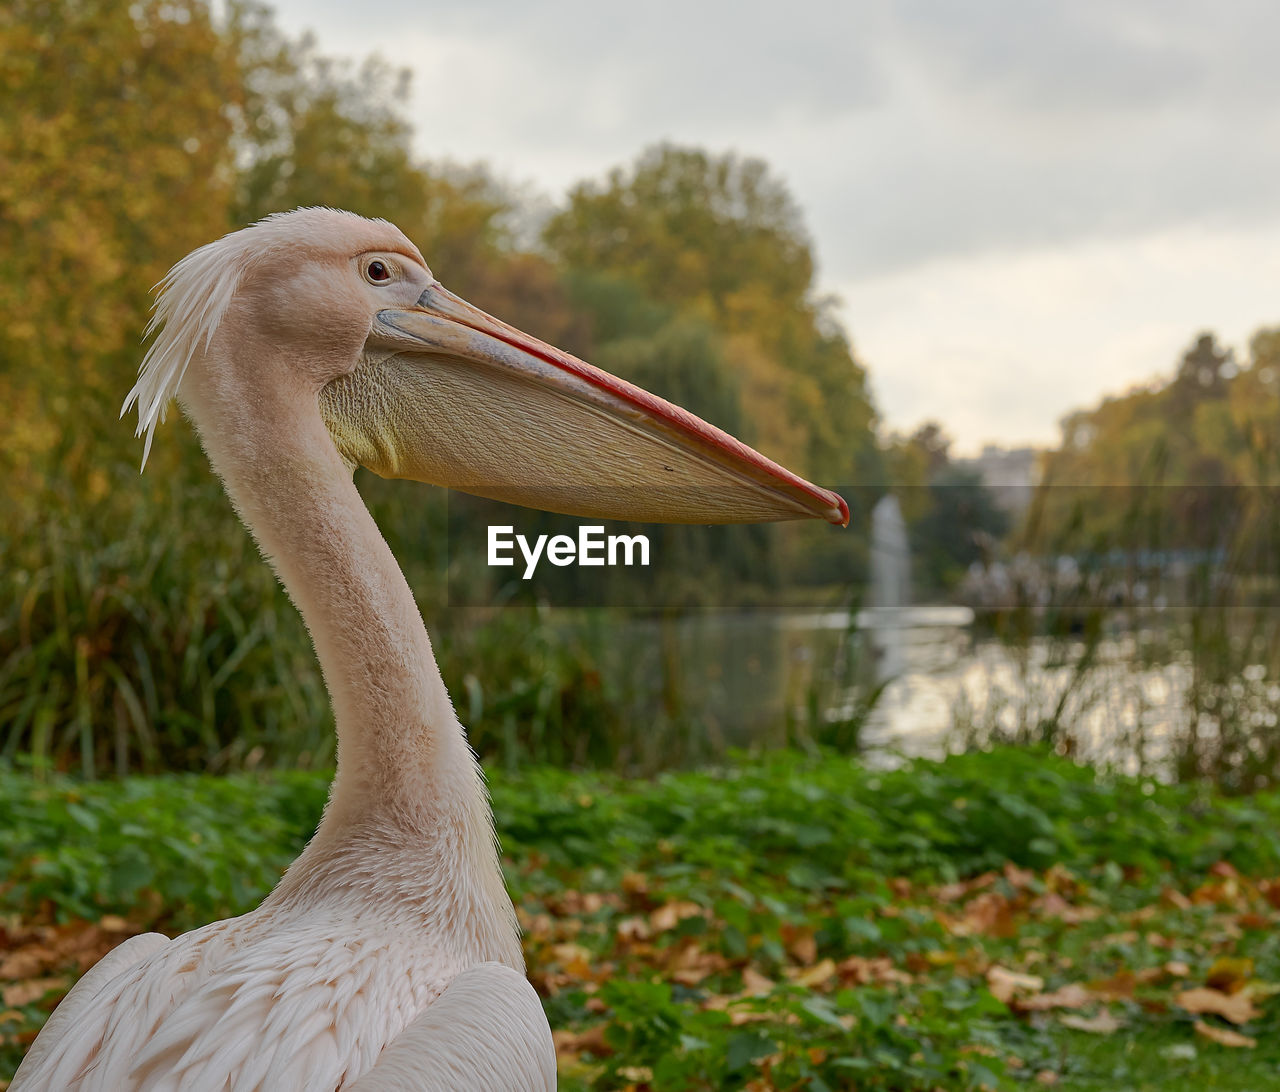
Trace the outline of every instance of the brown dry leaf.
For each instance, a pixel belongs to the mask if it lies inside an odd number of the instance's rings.
[[[1059,1080],[1058,1074],[1050,1070],[1042,1070],[1037,1073],[1035,1079],[1037,1084],[1048,1086],[1056,1085]]]
[[[671,930],[683,919],[704,914],[703,908],[698,904],[687,901],[677,901],[664,904],[651,913],[649,921],[655,931],[660,932]]]
[[[1066,924],[1077,924],[1091,922],[1103,916],[1106,911],[1100,906],[1087,904],[1078,906],[1074,905],[1068,906],[1056,915]]]
[[[938,915],[940,922],[952,935],[960,936],[986,935],[1007,938],[1015,934],[1014,916],[1015,906],[1011,900],[996,892],[984,892],[970,900],[963,909],[962,914],[958,917],[942,914]]]
[[[1123,1022],[1116,1018],[1108,1008],[1102,1008],[1096,1015],[1089,1017],[1073,1013],[1065,1014],[1059,1017],[1059,1023],[1066,1027],[1090,1033],[1108,1035],[1114,1033],[1124,1027]]]
[[[736,1009],[730,1012],[730,1022],[732,1026],[740,1026],[748,1023],[766,1021],[772,1019],[770,1013],[753,1010]]]
[[[580,945],[572,943],[563,943],[551,946],[551,952],[566,974],[575,978],[592,978],[591,969],[592,953],[586,948]]]
[[[1166,961],[1162,968],[1171,976],[1176,977],[1185,977],[1190,976],[1191,970],[1188,964],[1179,960]]]
[[[1258,888],[1264,899],[1275,909],[1280,910],[1280,879],[1262,881],[1258,884]]]
[[[606,1056],[612,1054],[613,1050],[607,1043],[604,1036],[608,1024],[598,1024],[579,1032],[567,1030],[554,1030],[552,1035],[557,1055],[576,1054],[586,1051],[598,1056]]]
[[[57,953],[46,947],[38,945],[29,945],[12,952],[0,960],[0,979],[16,980],[36,977],[42,972],[56,966],[59,961]]]
[[[1227,1028],[1223,1028],[1208,1024],[1202,1021],[1196,1021],[1193,1026],[1196,1033],[1224,1046],[1239,1048],[1256,1048],[1257,1040]]]
[[[649,887],[649,879],[646,874],[635,872],[626,872],[622,877],[621,886],[624,893],[633,896],[642,896],[648,893]]]
[[[1080,1008],[1093,1003],[1097,1000],[1087,988],[1077,983],[1070,983],[1048,993],[1037,993],[1027,997],[1014,999],[1011,1004],[1020,1011],[1045,1011],[1057,1008]]]
[[[1139,977],[1129,970],[1123,970],[1118,972],[1110,978],[1089,983],[1089,991],[1101,999],[1112,1001],[1132,1000]],[[1159,968],[1152,968],[1157,974],[1161,973]]]
[[[851,956],[837,964],[837,970],[843,982],[856,985],[879,984],[895,984],[910,985],[914,980],[911,975],[895,967],[889,957],[878,957],[870,958]]]
[[[1109,934],[1103,938],[1103,945],[1120,946],[1129,946],[1137,943],[1140,938],[1140,934],[1135,930],[1127,930],[1119,933]]]
[[[1198,905],[1214,904],[1235,906],[1241,902],[1242,890],[1239,880],[1235,876],[1216,882],[1209,882],[1198,887],[1191,895],[1191,902]]]
[[[784,923],[781,928],[781,938],[788,951],[799,964],[807,967],[817,960],[817,947],[814,928],[810,926],[797,926],[790,923]]]
[[[1162,893],[1161,898],[1163,902],[1172,907],[1179,910],[1185,910],[1190,909],[1193,904],[1188,897],[1175,889],[1171,888],[1166,888]]]
[[[636,915],[619,920],[615,927],[615,932],[619,939],[624,941],[647,940],[653,935],[648,922],[643,918]]]
[[[795,984],[809,988],[815,988],[820,985],[824,984],[837,975],[837,968],[835,962],[829,958],[825,958],[817,964],[794,972],[788,969],[787,974]]]
[[[519,919],[524,937],[542,939],[550,938],[555,932],[555,921],[549,914],[541,913],[532,916],[525,913]],[[518,908],[518,916],[522,913]]]
[[[697,985],[710,975],[728,969],[728,961],[719,953],[702,948],[694,938],[686,938],[684,942],[670,953],[668,959],[668,972],[673,979],[685,985]]]
[[[1041,992],[1045,983],[1042,977],[1014,972],[997,964],[988,969],[986,979],[991,993],[999,1000],[1007,1004],[1011,1001],[1017,992]]]
[[[988,871],[972,879],[943,885],[933,891],[934,901],[959,901],[975,891],[989,886],[998,879],[998,874],[993,871]]]
[[[775,985],[774,981],[763,975],[749,965],[742,970],[743,994],[748,995],[766,995],[772,992]]]
[[[1010,862],[1006,862],[1003,869],[1004,878],[1016,889],[1026,889],[1034,883],[1036,877],[1034,872],[1021,868]]]
[[[1236,1024],[1246,1023],[1260,1015],[1247,994],[1242,992],[1230,995],[1218,990],[1205,987],[1199,987],[1178,993],[1174,1001],[1186,1011],[1196,1015],[1211,1014],[1220,1016]]]
[[[0,993],[0,1002],[7,1007],[16,1007],[36,1002],[52,990],[65,990],[69,984],[65,977],[49,977],[23,980],[5,987]]]
[[[1205,985],[1228,994],[1238,993],[1247,984],[1253,973],[1253,960],[1248,958],[1219,957],[1212,965],[1205,979]]]

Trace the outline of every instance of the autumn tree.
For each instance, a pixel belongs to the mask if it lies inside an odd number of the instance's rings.
[[[1105,400],[1091,409],[1078,411],[1063,419],[1061,446],[1047,458],[1034,529],[1040,546],[1063,550],[1219,548],[1236,534],[1246,510],[1240,488],[1264,472],[1274,447],[1268,439],[1276,400],[1264,378],[1270,374],[1262,363],[1239,370],[1232,356],[1211,334],[1200,334],[1182,356],[1170,378]],[[1266,352],[1267,338],[1255,339],[1255,351]]]
[[[615,168],[602,183],[583,182],[570,193],[567,207],[549,221],[544,238],[551,252],[570,268],[608,273],[635,282],[648,297],[709,321],[728,338],[730,363],[740,376],[744,409],[769,453],[813,476],[837,483],[866,479],[874,463],[873,416],[863,372],[832,313],[832,303],[816,294],[813,252],[794,200],[762,161],[665,144],[648,149],[630,169]]]
[[[94,443],[127,389],[148,304],[148,290],[176,258],[224,230],[233,186],[228,105],[238,101],[234,59],[202,0],[142,0],[128,5],[102,0],[65,4],[36,0],[13,0],[0,11],[0,79],[8,103],[0,118],[0,381],[0,396],[14,432],[3,445],[9,488],[31,487],[36,467],[57,449],[60,464],[87,462],[84,446]]]

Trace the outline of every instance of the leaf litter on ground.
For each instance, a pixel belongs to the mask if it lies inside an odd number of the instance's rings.
[[[1153,1063],[1198,1066],[1215,1050],[1246,1061],[1280,1038],[1276,982],[1280,980],[1280,795],[1230,801],[1197,789],[1104,778],[1038,751],[1002,751],[873,772],[839,756],[781,753],[645,782],[545,769],[493,776],[494,803],[531,975],[552,1021],[565,1089],[934,1089],[1115,1087],[1115,1075],[1094,1059],[1109,1041],[1151,1042]],[[0,1085],[65,987],[114,944],[143,929],[179,930],[253,906],[314,829],[327,785],[320,774],[231,779],[180,778],[85,784],[0,773],[0,847],[8,864],[0,889]]]

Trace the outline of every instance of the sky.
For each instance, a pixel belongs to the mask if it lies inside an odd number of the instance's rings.
[[[1280,10],[1272,0],[799,0],[755,5],[725,0],[650,0],[642,4],[576,0],[377,0],[273,0],[279,24],[290,35],[312,30],[324,54],[360,58],[374,52],[411,71],[416,150],[425,158],[486,163],[499,178],[559,201],[571,185],[631,162],[646,145],[667,140],[764,158],[797,199],[815,246],[821,293],[834,295],[887,429],[909,431],[928,418],[941,421],[963,455],[984,445],[1054,444],[1062,415],[1170,372],[1201,330],[1212,330],[1244,360],[1251,333],[1280,321]]]

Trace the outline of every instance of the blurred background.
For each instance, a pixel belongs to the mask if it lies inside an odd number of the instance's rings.
[[[1280,458],[1280,189],[1280,72],[1269,49],[1279,18],[1265,5],[1182,6],[990,4],[961,18],[944,4],[795,5],[756,26],[727,9],[647,5],[610,27],[586,5],[381,5],[357,17],[344,5],[12,0],[0,14],[0,507],[0,763],[98,778],[141,772],[329,766],[333,723],[306,632],[214,480],[188,425],[170,418],[139,477],[141,445],[118,410],[139,363],[152,286],[188,250],[273,211],[321,203],[397,222],[451,289],[515,325],[687,406],[851,502],[851,527],[760,528],[741,536],[672,528],[656,546],[672,567],[705,574],[657,600],[563,608],[495,578],[479,554],[447,550],[468,510],[434,489],[360,475],[360,487],[415,588],[458,710],[481,757],[500,766],[534,761],[644,773],[719,757],[731,746],[836,746],[883,761],[1012,739],[1163,778],[1208,778],[1237,793],[1273,783],[1280,768],[1276,475]]]

